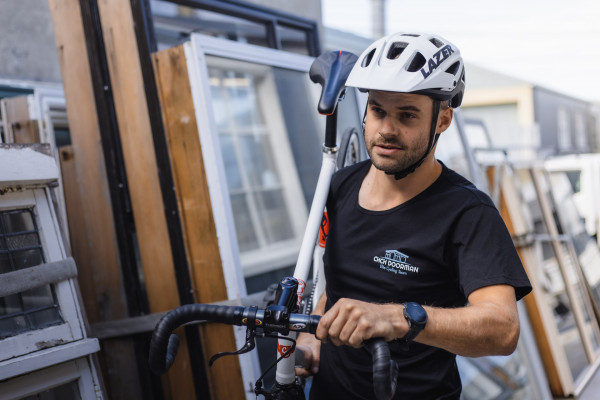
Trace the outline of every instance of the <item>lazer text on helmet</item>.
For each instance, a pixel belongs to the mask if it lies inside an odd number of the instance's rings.
[[[427,63],[428,71],[425,71],[425,67],[421,68],[420,71],[425,79],[446,59],[452,54],[454,53],[454,49],[450,45],[446,45],[437,52],[429,59]]]

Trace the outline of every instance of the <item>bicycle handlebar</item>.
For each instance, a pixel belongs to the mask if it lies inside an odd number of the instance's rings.
[[[153,333],[150,344],[149,359],[149,366],[152,372],[158,375],[166,372],[174,362],[179,345],[179,337],[171,333],[178,327],[191,322],[204,320],[240,326],[244,325],[253,328],[260,328],[267,333],[276,332],[286,335],[291,331],[315,333],[321,317],[316,315],[310,315],[295,313],[288,313],[283,307],[273,306],[263,309],[257,309],[256,307],[228,306],[205,304],[187,304],[179,307],[165,314],[158,323]],[[381,337],[365,341],[365,347],[371,352],[373,359],[373,380],[375,393],[378,399],[389,399],[393,396],[396,386],[397,367],[391,358],[388,344]]]

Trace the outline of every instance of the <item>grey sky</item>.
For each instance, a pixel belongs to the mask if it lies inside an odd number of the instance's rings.
[[[447,1],[437,0],[422,1],[386,0],[386,32],[415,31],[438,33],[458,46],[467,62],[498,71],[581,99],[600,101],[600,0],[504,0],[500,1],[466,0]],[[350,31],[365,36],[372,36],[370,0],[323,0],[323,24],[337,29]]]

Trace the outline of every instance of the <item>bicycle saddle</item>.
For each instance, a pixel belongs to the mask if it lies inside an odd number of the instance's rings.
[[[322,91],[318,106],[318,113],[325,115],[331,115],[335,111],[338,99],[341,97],[345,89],[345,83],[348,76],[358,57],[351,52],[341,51],[334,51],[322,54],[314,60],[309,71],[310,79],[314,82],[322,85]]]

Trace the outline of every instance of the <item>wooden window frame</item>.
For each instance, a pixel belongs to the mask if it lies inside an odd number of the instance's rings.
[[[13,358],[23,356],[43,349],[44,345],[49,346],[78,341],[84,339],[84,333],[81,321],[82,317],[77,304],[77,292],[72,279],[52,284],[55,291],[60,313],[64,321],[63,324],[52,326],[42,329],[34,330],[0,340],[0,370],[4,362]],[[0,210],[9,210],[31,208],[37,225],[44,256],[47,262],[62,260],[66,257],[58,228],[56,213],[50,205],[49,188],[37,188],[18,192],[5,193],[2,198]]]
[[[0,400],[6,400],[30,396],[77,380],[77,382],[81,399],[101,399],[102,397],[99,390],[100,386],[94,377],[96,375],[94,365],[86,358],[80,358],[44,369],[0,383]]]

